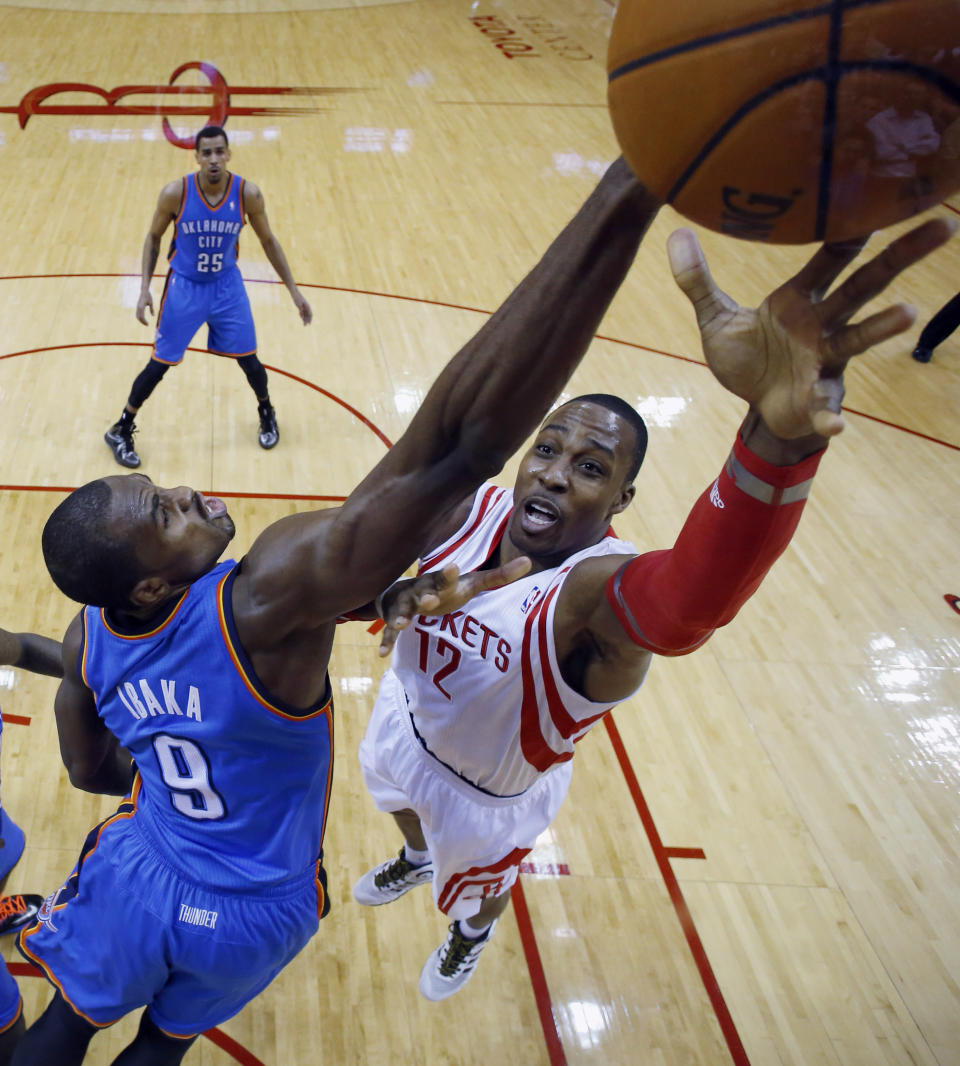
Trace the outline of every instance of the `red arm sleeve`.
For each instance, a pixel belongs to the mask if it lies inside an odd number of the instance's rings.
[[[752,594],[787,545],[796,528],[824,449],[793,466],[774,466],[754,455],[738,437],[719,477],[696,501],[672,549],[646,553],[629,561],[607,581],[606,598],[627,634],[636,644],[660,655],[684,655],[703,644],[717,627],[727,624]]]

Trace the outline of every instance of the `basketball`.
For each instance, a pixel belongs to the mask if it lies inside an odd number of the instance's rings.
[[[739,237],[785,244],[853,238],[929,209],[960,188],[960,2],[956,0],[871,0],[621,0],[612,28],[607,57],[609,107],[614,130],[624,156],[640,180],[688,219],[712,229]]]

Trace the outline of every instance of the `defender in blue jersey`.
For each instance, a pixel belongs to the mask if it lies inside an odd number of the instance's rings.
[[[423,552],[434,524],[501,467],[539,422],[583,355],[659,207],[620,159],[514,293],[440,373],[405,433],[340,507],[290,515],[264,529],[238,564],[218,562],[235,532],[224,502],[184,488],[162,489],[140,474],[104,478],[80,487],[58,506],[43,529],[42,546],[48,570],[62,592],[85,605],[66,632],[56,711],[61,753],[76,787],[126,797],[115,815],[90,833],[74,872],[45,902],[36,923],[20,933],[20,950],[46,972],[57,993],[15,1053],[14,1066],[76,1066],[96,1031],[132,1009],[146,1006],[136,1039],[115,1062],[128,1066],[179,1064],[195,1034],[237,1012],[310,937],[325,906],[319,854],[327,812],[331,749],[328,665],[338,618],[375,598]],[[843,366],[852,355],[907,328],[913,318],[900,307],[848,327],[850,316],[904,268],[947,240],[951,224],[935,219],[901,238],[820,304],[823,294],[858,248],[826,249],[757,311],[739,308],[714,287],[691,232],[680,233],[677,271],[709,337],[710,368],[723,385],[752,404],[754,420],[768,422],[775,449],[795,446],[774,437],[777,424],[803,438],[812,416],[830,422],[839,410]],[[530,560],[517,559],[508,573],[486,570],[435,601],[431,610],[446,614],[475,593],[524,572]],[[571,508],[583,506],[571,484]],[[604,589],[592,593],[598,610]]]
[[[197,134],[194,146],[200,170],[164,187],[143,247],[141,290],[136,312],[138,320],[148,325],[146,311],[154,312],[150,286],[164,233],[173,221],[174,235],[169,252],[169,268],[158,315],[153,357],[135,380],[120,418],[104,435],[118,463],[131,469],[140,466],[140,458],[132,445],[136,414],[169,368],[180,363],[191,340],[204,323],[208,326],[207,349],[237,360],[257,398],[259,422],[258,442],[265,450],[275,446],[279,438],[276,415],[269,396],[267,374],[257,355],[257,343],[251,308],[237,262],[239,233],[248,219],[274,269],[288,289],[305,325],[312,321],[312,311],[293,280],[283,249],[271,230],[260,189],[227,169],[231,156],[226,133],[220,126],[207,126]]]

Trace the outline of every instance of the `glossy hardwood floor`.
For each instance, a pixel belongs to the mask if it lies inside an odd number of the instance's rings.
[[[382,667],[363,624],[342,627],[333,664],[338,760],[326,850],[334,909],[313,942],[261,997],[186,1056],[196,1066],[575,1064],[693,1066],[954,1066],[960,1062],[960,613],[945,597],[960,594],[960,332],[925,366],[908,357],[922,323],[958,290],[958,241],[894,286],[920,315],[912,332],[870,354],[848,373],[848,428],[827,456],[795,542],[739,618],[691,658],[657,661],[643,690],[581,744],[571,793],[467,990],[443,1004],[426,1003],[415,986],[421,965],[445,930],[425,891],[373,910],[352,902],[352,881],[399,846],[389,820],[377,814],[363,787],[355,756]],[[227,84],[234,168],[263,189],[270,219],[317,319],[305,329],[252,234],[240,248],[282,435],[276,451],[257,448],[255,403],[238,369],[197,349],[164,380],[139,417],[143,469],[160,483],[186,484],[227,497],[237,521],[236,555],[274,518],[343,497],[402,431],[436,372],[535,261],[617,153],[605,107],[604,51],[614,8],[603,0],[357,3],[209,0],[158,6],[141,0],[27,0],[0,8],[0,322],[0,626],[60,635],[74,610],[46,578],[38,543],[43,521],[68,488],[117,469],[102,439],[150,351],[152,333],[134,320],[141,247],[161,185],[193,169],[193,155],[170,142],[200,128],[216,97],[147,93],[146,86]],[[680,218],[664,209],[569,392],[616,391],[647,418],[652,441],[634,505],[616,528],[641,549],[670,545],[691,501],[720,469],[742,412],[703,367],[693,317],[669,275],[663,242]],[[3,669],[3,803],[29,838],[7,890],[51,892],[69,872],[87,831],[113,803],[72,790],[58,756],[51,681]],[[702,234],[716,278],[740,301],[753,302],[802,263],[811,249],[758,246]],[[135,1030],[131,1019],[97,1037],[87,1061],[107,1064]],[[32,1021],[50,996],[44,981],[22,976],[26,1015]]]

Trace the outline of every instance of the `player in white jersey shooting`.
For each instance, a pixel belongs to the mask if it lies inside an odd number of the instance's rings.
[[[556,815],[568,788],[574,744],[613,706],[637,691],[655,654],[687,655],[733,618],[790,541],[829,437],[841,431],[842,371],[850,356],[908,327],[913,312],[898,305],[851,326],[849,318],[891,280],[908,248],[898,242],[827,295],[827,290],[860,250],[855,244],[822,248],[797,276],[774,292],[756,311],[739,307],[714,284],[693,233],[680,230],[669,239],[670,262],[677,281],[696,309],[707,362],[720,384],[749,403],[748,411],[719,475],[696,502],[672,550],[642,553],[613,537],[609,522],[630,504],[647,441],[642,419],[622,399],[601,395],[579,396],[550,414],[521,464],[514,491],[484,485],[427,527],[421,574],[454,562],[461,570],[501,565],[523,554],[533,560],[530,574],[509,586],[489,591],[442,617],[394,618],[399,637],[359,753],[365,780],[378,809],[392,814],[405,840],[399,856],[370,869],[354,886],[355,899],[368,906],[390,902],[418,884],[432,883],[436,905],[451,920],[446,939],[421,968],[420,991],[430,1000],[446,999],[466,983],[508,902],[521,862]]]

